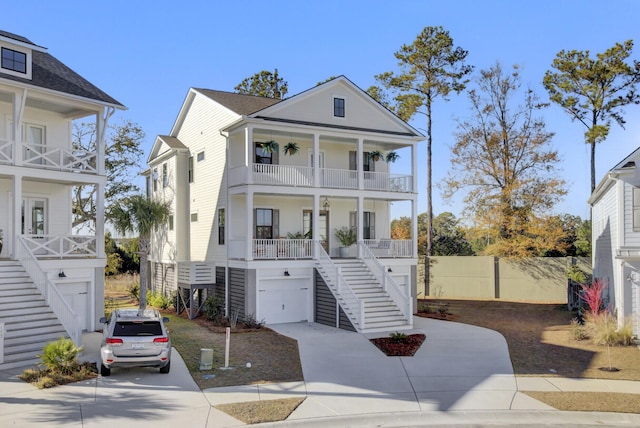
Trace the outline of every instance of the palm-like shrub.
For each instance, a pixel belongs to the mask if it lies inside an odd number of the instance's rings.
[[[62,337],[57,341],[49,343],[44,347],[41,355],[39,355],[43,365],[53,373],[66,374],[71,374],[78,366],[78,355],[82,350],[84,348],[76,346],[72,340],[67,338]]]

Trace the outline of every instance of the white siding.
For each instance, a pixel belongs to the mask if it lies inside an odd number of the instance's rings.
[[[624,183],[624,229],[624,242],[620,245],[628,247],[640,247],[640,231],[633,231],[633,192],[634,186],[628,183]]]
[[[618,229],[617,218],[618,220],[617,186],[613,185],[606,192],[592,207],[593,237],[592,235],[593,258],[593,272],[594,278],[599,278],[608,282],[610,286],[609,298],[613,304],[614,295],[611,291],[614,287],[615,270],[616,263],[615,256],[618,245],[617,239],[618,233]]]
[[[194,182],[190,184],[190,213],[197,212],[198,222],[189,222],[190,232],[190,260],[224,261],[226,257],[225,247],[217,244],[217,209],[226,205],[226,194],[223,178],[225,170],[226,146],[226,138],[220,134],[220,130],[239,116],[219,106],[206,97],[196,94],[177,136],[179,140],[188,147],[192,156],[197,157],[197,153],[204,151],[204,160],[199,162],[194,158]]]

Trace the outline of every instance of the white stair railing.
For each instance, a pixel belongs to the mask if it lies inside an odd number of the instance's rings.
[[[46,273],[35,256],[29,248],[22,236],[18,236],[17,257],[20,262],[40,292],[45,298],[46,303],[50,307],[61,323],[69,336],[77,346],[81,345],[81,328],[78,314],[74,312],[53,282],[47,278]]]
[[[406,294],[389,274],[386,269],[379,261],[364,241],[359,241],[358,246],[362,259],[369,269],[392,299],[398,308],[400,309],[408,323],[411,323],[413,314],[412,305],[412,298]]]
[[[339,266],[337,266],[325,251],[320,241],[314,240],[316,264],[320,267],[319,271],[325,282],[334,295],[335,298],[345,306],[344,311],[359,331],[365,329],[365,310],[364,301],[358,298],[346,281],[342,275]],[[339,313],[335,316],[339,317]]]

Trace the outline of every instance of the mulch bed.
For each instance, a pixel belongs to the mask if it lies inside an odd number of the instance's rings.
[[[407,336],[407,339],[403,340],[395,340],[390,337],[376,338],[370,340],[372,343],[388,356],[413,356],[420,347],[426,338],[425,334],[412,334]]]

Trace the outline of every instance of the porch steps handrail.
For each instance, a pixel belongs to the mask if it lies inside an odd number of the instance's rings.
[[[368,268],[392,299],[396,305],[402,312],[408,323],[411,323],[413,314],[411,297],[406,295],[403,291],[389,274],[385,266],[383,266],[363,240],[357,242],[358,248],[358,252]]]
[[[45,297],[45,301],[60,321],[69,336],[77,346],[81,345],[82,330],[79,319],[79,315],[73,310],[52,281],[48,279],[46,273],[37,259],[24,240],[23,236],[18,236],[18,244],[16,250],[17,258],[36,286],[41,294]]]
[[[322,245],[322,241],[314,240],[315,259],[317,267],[319,267],[318,271],[333,294],[336,299],[344,305],[344,311],[359,332],[365,329],[365,304],[363,300],[358,297],[341,274],[340,267],[336,265],[324,249]],[[339,312],[335,316],[339,318]]]

